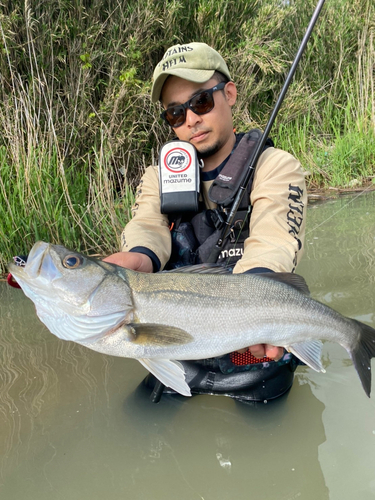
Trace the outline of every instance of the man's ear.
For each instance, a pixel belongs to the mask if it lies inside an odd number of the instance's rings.
[[[232,106],[235,104],[237,96],[237,90],[236,86],[234,82],[228,82],[226,85],[224,90],[227,101],[230,106]]]

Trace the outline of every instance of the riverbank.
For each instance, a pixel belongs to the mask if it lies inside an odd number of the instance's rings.
[[[317,201],[325,201],[343,196],[360,195],[363,193],[374,191],[375,189],[374,177],[366,179],[362,185],[358,186],[359,181],[354,182],[352,186],[317,188],[312,188],[308,190],[308,200],[309,204],[313,203]]]

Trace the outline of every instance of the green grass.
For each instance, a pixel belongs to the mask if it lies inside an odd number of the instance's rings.
[[[234,109],[235,124],[238,132],[265,126],[315,7],[315,0],[291,0],[286,4],[277,0],[170,0],[162,3],[151,0],[94,0],[88,3],[60,1],[47,6],[42,2],[23,2],[16,0],[0,6],[0,270],[4,272],[7,261],[15,254],[27,253],[35,241],[43,239],[92,253],[108,253],[118,250],[121,230],[129,219],[134,189],[145,167],[155,162],[160,145],[172,136],[159,119],[160,108],[150,102],[150,79],[155,65],[170,45],[192,41],[207,42],[222,53],[239,88],[238,102]],[[361,182],[374,175],[375,143],[374,48],[375,6],[372,0],[333,0],[326,2],[271,134],[277,146],[292,152],[309,172],[309,187],[345,186],[355,178]]]
[[[311,188],[344,187],[349,187],[354,180],[357,186],[363,185],[375,174],[375,129],[366,127],[361,123],[353,123],[343,130],[339,130],[333,122],[330,128],[330,133],[319,133],[317,128],[311,120],[312,115],[308,114],[304,117],[300,118],[293,123],[284,125],[280,124],[275,131],[275,139],[277,147],[287,150],[300,159],[303,166],[310,174],[307,178],[308,184]]]
[[[56,154],[48,157],[45,151],[32,150],[24,163],[18,164],[18,169],[10,159],[4,147],[0,147],[0,167],[1,171],[0,186],[0,237],[1,245],[0,264],[3,270],[12,256],[19,254],[27,254],[34,243],[39,240],[62,243],[68,247],[90,253],[109,253],[115,245],[119,246],[119,240],[122,228],[130,218],[130,208],[134,201],[133,189],[124,181],[120,191],[114,189],[116,183],[109,173],[107,161],[98,152],[92,151],[93,160],[90,164],[88,160],[86,172],[73,163],[63,169]]]

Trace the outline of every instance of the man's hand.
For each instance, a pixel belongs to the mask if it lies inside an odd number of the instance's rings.
[[[284,349],[281,347],[274,346],[267,344],[257,344],[244,349],[239,350],[238,352],[243,353],[249,350],[254,357],[259,358],[267,357],[276,361],[282,357],[284,353]]]
[[[153,271],[153,264],[151,258],[144,254],[135,252],[118,252],[110,255],[102,260],[104,261],[115,264],[119,266],[141,272],[152,273]]]

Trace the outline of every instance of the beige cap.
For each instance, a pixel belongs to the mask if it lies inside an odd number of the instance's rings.
[[[162,88],[166,79],[171,75],[177,76],[186,80],[198,83],[202,83],[211,79],[215,71],[219,71],[230,79],[231,77],[227,66],[221,55],[207,44],[196,42],[186,44],[173,46],[166,51],[162,59],[155,68],[153,76],[153,83],[151,93],[152,102],[156,102],[159,100]]]

